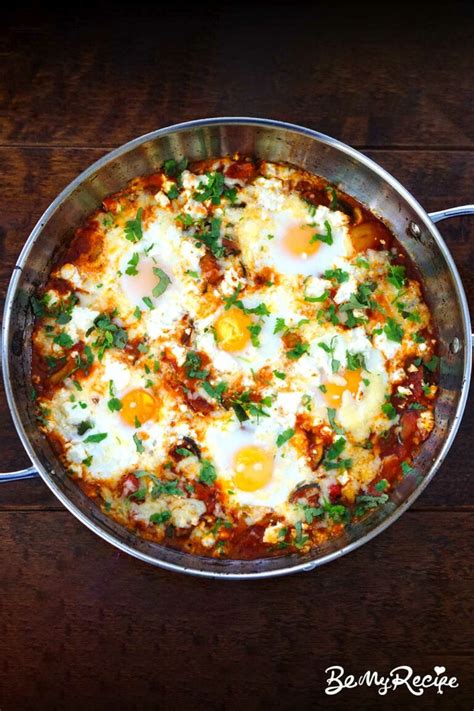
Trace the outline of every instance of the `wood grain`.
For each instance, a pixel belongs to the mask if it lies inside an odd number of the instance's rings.
[[[384,4],[384,23],[376,27],[379,11],[368,10],[363,3],[346,4],[312,3],[302,13],[292,6],[224,5],[207,8],[203,5],[193,14],[183,7],[167,7],[162,4],[104,8],[97,2],[92,15],[79,5],[50,16],[9,8],[10,21],[6,26],[3,54],[6,60],[0,64],[0,142],[69,146],[113,146],[161,126],[204,116],[249,115],[277,118],[312,127],[358,146],[407,146],[474,147],[474,133],[471,117],[465,108],[472,99],[473,55],[467,50],[473,36],[468,3],[430,4],[429,12],[406,12]],[[24,51],[31,44],[35,52]]]
[[[351,690],[331,699],[326,708],[403,709],[467,709],[474,688],[468,671],[474,649],[466,622],[472,612],[472,573],[468,565],[473,519],[465,514],[416,513],[352,555],[312,572],[275,580],[226,584],[168,573],[133,560],[98,539],[66,513],[1,513],[0,523],[3,612],[0,640],[2,710],[33,708],[160,708],[264,709],[322,708],[314,699],[324,701],[325,668],[334,663],[358,674],[375,667],[382,672],[402,663],[426,673],[440,663],[459,678],[460,688],[437,698],[433,691],[416,700],[404,691],[382,701],[373,690]]]

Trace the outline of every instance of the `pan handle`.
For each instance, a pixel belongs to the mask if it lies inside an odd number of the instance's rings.
[[[24,469],[6,473],[0,472],[0,483],[10,481],[33,478],[39,476],[38,473],[34,467],[30,467]]]
[[[428,214],[433,223],[441,222],[442,220],[460,216],[474,214],[474,205],[465,205],[429,213]]]
[[[453,217],[457,217],[467,215],[474,215],[474,205],[464,205],[434,212],[428,214],[433,223],[436,223]],[[474,347],[474,334],[472,334],[472,342]]]
[[[23,469],[11,472],[0,472],[0,483],[5,482],[23,479],[27,479],[32,478],[39,476],[38,472],[36,470],[32,465],[30,467]]]

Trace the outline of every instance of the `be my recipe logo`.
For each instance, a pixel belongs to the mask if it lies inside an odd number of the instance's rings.
[[[335,695],[346,689],[351,689],[364,686],[377,688],[379,695],[383,696],[400,688],[405,688],[415,696],[422,696],[426,690],[435,690],[439,694],[443,694],[445,689],[456,689],[459,685],[456,676],[448,676],[444,666],[435,666],[433,672],[422,676],[414,673],[413,669],[407,665],[401,665],[394,668],[386,675],[380,674],[376,671],[368,671],[358,677],[351,674],[346,674],[343,666],[333,665],[324,670],[327,675],[325,693],[329,695]]]

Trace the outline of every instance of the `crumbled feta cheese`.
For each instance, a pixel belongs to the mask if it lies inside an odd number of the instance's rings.
[[[188,499],[180,498],[175,500],[170,504],[171,518],[173,524],[179,528],[186,528],[197,525],[201,516],[206,512],[206,506],[203,501],[196,499]]]
[[[157,202],[161,207],[165,207],[169,205],[170,204],[170,200],[166,194],[162,191],[160,191],[154,195],[155,198]]]

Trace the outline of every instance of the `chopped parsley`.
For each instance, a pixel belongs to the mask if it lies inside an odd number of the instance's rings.
[[[72,317],[72,310],[79,300],[78,296],[75,294],[70,294],[65,300],[53,305],[50,304],[50,298],[48,294],[44,294],[40,299],[34,296],[31,297],[30,302],[34,315],[37,319],[46,316],[55,319],[56,323],[60,325],[64,325],[70,322]]]
[[[324,226],[327,231],[323,234],[319,233],[315,233],[310,239],[310,243],[313,243],[317,241],[320,241],[329,245],[332,245],[334,240],[333,239],[331,226],[328,220],[324,220]]]
[[[90,429],[92,429],[93,425],[90,420],[84,420],[79,423],[77,427],[77,431],[79,436],[81,436]]]
[[[298,520],[295,524],[295,536],[293,540],[294,545],[298,548],[302,548],[309,540],[309,536],[303,535],[302,530],[302,522]]]
[[[337,281],[337,283],[341,284],[349,280],[349,273],[339,268],[330,270],[326,270],[322,276],[326,279],[333,279]]]
[[[276,320],[274,329],[273,334],[278,334],[279,332],[283,332],[288,330],[288,328],[284,319],[285,318],[277,317]]]
[[[133,243],[135,243],[141,240],[143,236],[142,221],[143,208],[139,208],[134,219],[126,221],[125,228],[125,238]]]
[[[202,358],[197,352],[193,351],[187,351],[186,358],[184,366],[188,377],[192,379],[198,379],[202,380],[206,378],[209,373],[209,371],[202,368]]]
[[[335,351],[336,345],[336,335],[331,340],[329,345],[323,342],[319,342],[317,345],[323,350],[331,356],[331,368],[333,373],[336,373],[339,369],[341,364],[340,361],[334,358]]]
[[[274,370],[273,373],[275,377],[282,380],[286,379],[286,374],[283,372],[276,370]]]
[[[74,342],[72,338],[66,333],[62,332],[53,338],[53,342],[63,348],[70,348],[73,346]]]
[[[108,406],[109,410],[113,412],[116,411],[120,411],[122,408],[122,403],[119,398],[113,397],[108,401]]]
[[[351,294],[349,300],[340,306],[340,310],[344,312],[351,311],[355,309],[363,310],[376,308],[376,303],[371,294],[376,290],[377,284],[373,282],[366,282],[359,285],[355,293]]]
[[[176,218],[185,228],[190,227],[194,224],[194,220],[191,215],[187,214],[181,213]]]
[[[309,303],[321,303],[325,301],[329,297],[329,293],[326,289],[320,296],[316,297],[308,296],[305,291],[303,296],[304,300],[305,301]]]
[[[251,314],[259,316],[270,316],[270,311],[266,305],[267,304],[261,303],[254,307],[246,307],[238,297],[243,289],[243,285],[239,284],[230,297],[223,297],[224,305],[225,303],[224,310],[228,310],[232,307],[235,307],[241,310],[246,314]]]
[[[330,424],[332,428],[336,433],[341,435],[344,434],[344,430],[339,426],[335,423],[336,409],[334,408],[327,408],[328,419]]]
[[[208,395],[216,400],[220,403],[222,402],[222,397],[228,386],[227,383],[222,381],[215,386],[212,386],[209,382],[205,381],[202,385],[203,388]]]
[[[154,267],[153,270],[154,275],[158,277],[159,281],[157,285],[153,288],[152,293],[153,297],[157,298],[164,293],[171,282],[170,278],[168,276],[164,271],[157,267]]]
[[[142,298],[143,303],[147,306],[149,310],[153,310],[155,308],[153,303],[150,297],[148,296],[146,296]]]
[[[178,161],[174,159],[168,159],[163,163],[162,168],[163,171],[167,177],[175,178],[179,178],[182,172],[187,169],[188,162],[186,158],[184,158]]]
[[[177,454],[186,458],[190,456],[194,456],[192,452],[188,449],[183,447],[179,447],[175,450]]]
[[[212,218],[209,223],[203,222],[200,229],[194,234],[194,238],[198,247],[203,244],[207,246],[212,253],[217,258],[222,258],[225,254],[225,249],[220,242],[221,218]]]
[[[340,460],[336,460],[342,453],[346,445],[346,439],[342,436],[335,440],[328,450],[325,458],[322,462],[326,469],[349,469],[352,465],[352,460],[348,458]]]
[[[387,281],[394,286],[398,290],[402,289],[406,283],[406,279],[405,274],[406,271],[404,266],[398,265],[389,265],[388,272]]]
[[[150,523],[159,524],[165,523],[167,521],[171,518],[171,512],[167,510],[161,512],[152,514],[149,519]]]
[[[310,344],[306,342],[299,342],[292,348],[286,352],[286,356],[291,360],[296,360],[303,356],[304,354],[308,353],[310,348]]]
[[[166,194],[169,199],[171,200],[176,199],[179,195],[179,190],[176,184],[173,184],[169,190]]]
[[[260,347],[261,343],[259,337],[262,329],[262,325],[258,323],[253,323],[247,327],[251,337],[251,342],[254,347]]]
[[[395,408],[392,404],[391,402],[387,402],[382,405],[382,412],[391,420],[396,418],[397,416],[397,412]]]
[[[213,173],[206,173],[207,179],[207,184],[200,182],[198,186],[198,190],[193,194],[193,198],[198,202],[203,202],[210,199],[213,205],[219,205],[221,201],[221,197],[225,197],[233,203],[236,198],[236,192],[235,188],[230,189],[225,187],[224,176],[221,172],[217,171]]]
[[[135,444],[137,452],[140,454],[144,452],[145,450],[142,441],[138,435],[138,433],[133,434],[133,440]]]
[[[130,260],[128,262],[128,266],[126,270],[125,271],[127,275],[134,276],[138,275],[138,271],[136,268],[138,264],[139,260],[139,253],[135,252],[132,256]]]
[[[278,447],[281,447],[293,437],[296,431],[292,428],[288,428],[277,436],[277,438],[276,443]]]
[[[389,498],[387,494],[381,494],[377,496],[369,495],[360,495],[356,497],[356,507],[354,512],[356,516],[360,516],[364,515],[368,511],[374,509],[386,503]]]
[[[423,394],[426,396],[430,396],[431,394],[431,387],[430,385],[423,382],[422,381],[422,386]]]
[[[361,369],[366,369],[365,359],[364,354],[360,352],[358,353],[351,353],[346,350],[347,369],[353,371]]]
[[[199,477],[199,482],[208,486],[211,486],[216,481],[217,475],[214,465],[208,460],[203,460],[201,464],[200,472]]]
[[[305,519],[308,524],[312,524],[315,518],[318,518],[324,514],[324,509],[320,507],[313,507],[309,505],[305,505],[303,508]]]
[[[328,501],[323,501],[322,507],[325,513],[332,519],[334,523],[347,523],[350,519],[350,513],[349,509],[345,506],[341,504],[333,504]]]
[[[243,422],[247,420],[251,417],[256,417],[258,422],[260,417],[270,417],[269,413],[265,411],[264,407],[271,407],[272,401],[268,395],[259,402],[253,402],[251,399],[252,392],[246,390],[229,402],[240,422]]]
[[[396,342],[401,343],[403,338],[404,332],[400,326],[394,319],[389,317],[386,324],[384,325],[383,330],[388,339]]]
[[[114,347],[121,349],[125,348],[128,340],[128,336],[126,331],[113,322],[110,316],[106,314],[100,314],[94,321],[94,326],[87,332],[86,336],[95,329],[99,331],[99,335],[93,345],[98,351],[98,357],[100,361],[102,360],[105,350]],[[88,354],[85,346],[84,351],[88,358],[93,358],[92,353]]]
[[[92,434],[87,437],[84,441],[86,443],[99,443],[107,438],[108,434],[106,433],[98,433],[96,434]]]
[[[414,468],[410,465],[408,461],[403,461],[401,464],[402,472],[404,476],[414,471]]]

